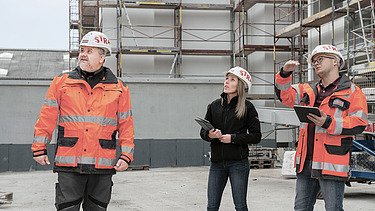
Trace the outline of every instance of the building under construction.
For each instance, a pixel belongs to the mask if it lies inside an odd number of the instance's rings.
[[[261,146],[271,147],[293,148],[296,140],[299,123],[293,111],[285,108],[278,102],[274,92],[274,76],[287,60],[292,59],[299,61],[300,65],[293,78],[295,83],[317,80],[313,70],[306,61],[309,52],[318,44],[333,44],[338,47],[345,58],[345,67],[341,70],[361,87],[367,98],[370,113],[374,115],[375,90],[374,41],[375,43],[374,0],[328,1],[303,1],[265,0],[261,1],[243,0],[238,1],[162,0],[144,1],[108,0],[69,0],[70,13],[69,18],[70,37],[69,52],[57,51],[24,51],[9,49],[0,49],[0,79],[1,95],[9,99],[0,101],[1,116],[0,125],[3,137],[0,141],[0,171],[23,171],[33,169],[47,169],[51,167],[37,166],[31,158],[30,145],[32,141],[34,125],[47,88],[53,76],[76,66],[79,41],[86,32],[94,30],[101,31],[110,36],[112,48],[112,55],[106,59],[106,65],[128,84],[132,92],[133,113],[135,120],[135,139],[136,144],[134,165],[145,165],[153,167],[178,166],[193,166],[208,165],[209,145],[200,139],[198,126],[194,121],[194,117],[204,115],[208,103],[217,98],[222,90],[223,73],[233,66],[241,66],[248,70],[253,78],[253,87],[248,97],[256,105],[262,124],[263,140]],[[22,156],[15,156],[15,151],[22,152]],[[49,151],[54,152],[54,146],[50,145]],[[53,153],[49,153],[53,162]],[[15,90],[20,94],[15,96]]]

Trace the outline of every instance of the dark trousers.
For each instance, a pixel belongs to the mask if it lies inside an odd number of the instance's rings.
[[[222,195],[228,179],[229,178],[231,184],[232,192],[232,197],[237,211],[247,211],[247,192],[249,173],[250,169],[248,159],[243,159],[245,160],[236,161],[212,162],[210,168],[208,184],[208,201],[207,210],[210,211],[219,210]]]
[[[57,210],[70,211],[79,211],[81,203],[83,202],[82,206],[83,210],[92,211],[102,211],[107,210],[107,206],[110,200],[112,187],[112,175],[108,174],[81,174],[70,172],[58,172],[58,182],[55,187],[56,193],[55,205]]]

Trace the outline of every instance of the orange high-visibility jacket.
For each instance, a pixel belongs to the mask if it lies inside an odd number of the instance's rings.
[[[346,180],[350,169],[349,165],[352,143],[355,134],[360,134],[365,128],[368,123],[367,118],[368,111],[366,99],[361,89],[351,82],[347,76],[342,76],[333,94],[325,98],[322,102],[319,108],[329,116],[325,124],[321,127],[315,125],[315,133],[312,166],[312,177],[320,177]],[[291,85],[292,76],[282,78],[279,72],[276,76],[276,90],[280,100],[285,106],[292,107],[296,104],[311,106],[314,105],[319,86],[315,82]],[[307,123],[301,123],[299,133],[298,143],[295,160],[295,166],[298,173],[303,170],[307,152],[307,138],[308,134]]]
[[[34,139],[32,146],[32,150],[35,155],[46,153],[46,144],[51,141],[53,132],[58,120],[58,126],[57,149],[55,159],[55,165],[60,166],[75,167],[79,164],[94,164],[96,169],[112,169],[117,162],[116,153],[116,136],[118,131],[118,140],[122,153],[120,157],[129,163],[133,160],[134,142],[134,131],[129,88],[112,73],[110,69],[106,68],[106,73],[102,80],[92,89],[88,83],[82,78],[77,70],[66,73],[54,78],[47,92],[45,101],[35,126]]]

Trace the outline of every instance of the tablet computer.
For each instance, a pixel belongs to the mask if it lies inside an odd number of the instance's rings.
[[[307,117],[309,113],[311,113],[315,115],[321,117],[320,112],[318,107],[304,106],[299,105],[295,105],[294,108],[295,111],[300,121],[300,122],[311,123],[313,123]]]
[[[214,129],[214,128],[211,123],[207,120],[197,116],[195,119],[195,120],[204,130],[208,130],[208,131],[212,129]]]

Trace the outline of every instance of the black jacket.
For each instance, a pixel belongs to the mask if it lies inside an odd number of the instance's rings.
[[[207,112],[205,117],[216,129],[220,129],[223,135],[226,134],[231,134],[232,143],[228,144],[221,143],[219,139],[210,139],[208,136],[208,131],[202,128],[200,134],[202,139],[211,142],[211,161],[213,162],[241,160],[247,158],[249,154],[248,149],[248,144],[256,144],[260,142],[261,136],[260,124],[257,111],[250,101],[246,100],[246,112],[244,117],[240,119],[236,118],[235,109],[238,101],[238,97],[233,97],[229,104],[227,102],[226,93],[221,94],[222,99],[221,98],[214,101],[208,105]],[[221,104],[223,98],[223,105]]]

